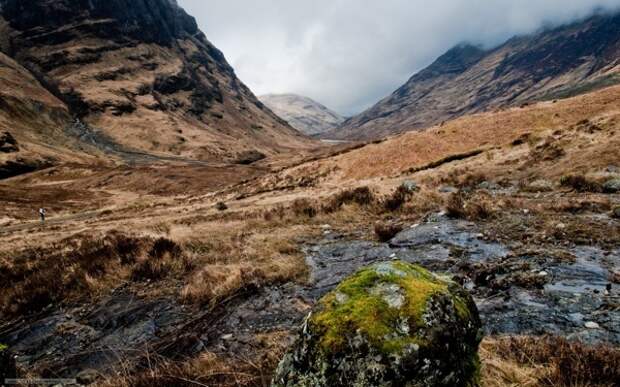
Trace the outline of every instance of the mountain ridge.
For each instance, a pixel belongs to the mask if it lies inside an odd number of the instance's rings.
[[[394,92],[367,110],[349,119],[343,125],[325,134],[332,139],[367,140],[404,132],[410,130],[419,130],[467,114],[519,105],[533,101],[566,97],[620,82],[620,13],[608,14],[597,14],[584,20],[550,29],[542,29],[537,33],[514,37],[496,47],[487,50],[470,44],[460,44],[448,51],[429,66],[416,74]]]
[[[214,161],[235,161],[249,152],[271,155],[290,149],[307,148],[314,144],[262,105],[246,85],[240,81],[220,50],[213,46],[199,29],[193,17],[171,0],[59,0],[55,1],[35,0],[27,3],[17,0],[0,0],[0,29],[4,36],[0,45],[3,51],[35,75],[45,87],[67,104],[71,113],[121,146],[141,152],[187,157],[192,159]]]

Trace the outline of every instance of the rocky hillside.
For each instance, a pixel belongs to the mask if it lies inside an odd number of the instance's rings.
[[[84,152],[86,146],[63,129],[72,125],[72,118],[68,108],[63,102],[47,90],[29,71],[7,56],[0,52],[0,180],[47,167],[59,161],[79,161],[90,157],[87,153],[95,154],[97,149],[91,148]]]
[[[194,19],[183,11],[174,0],[67,0],[45,1],[0,0],[0,49],[22,66],[76,117],[102,133],[109,141],[129,149],[156,154],[173,155],[202,160],[236,160],[250,153],[272,154],[288,148],[306,147],[311,142],[264,107],[246,86],[238,79],[220,51],[210,43],[198,28]]]
[[[339,128],[330,132],[328,137],[344,139],[371,139],[411,130],[425,128],[459,116],[509,106],[519,106],[531,101],[556,99],[575,95],[620,82],[620,14],[612,16],[598,15],[580,22],[531,35],[512,38],[501,46],[488,50],[466,44],[454,47],[428,67],[415,75],[403,86],[368,110],[348,120]]]
[[[280,117],[287,121],[293,127],[308,135],[319,135],[338,126],[345,121],[344,117],[333,111],[321,104],[309,98],[293,94],[269,94],[258,97],[262,102]]]

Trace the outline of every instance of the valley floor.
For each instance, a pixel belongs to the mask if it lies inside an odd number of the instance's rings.
[[[484,386],[612,386],[620,375],[620,129],[619,88],[613,88],[563,101],[467,117],[424,131],[365,145],[341,145],[292,162],[282,159],[254,166],[199,166],[172,162],[113,167],[67,164],[0,182],[0,341],[17,353],[18,367],[25,376],[74,377],[110,386],[185,385],[268,385],[274,368],[315,301],[359,267],[381,260],[400,259],[421,264],[437,272],[449,273],[473,293],[488,335],[481,348]],[[48,221],[42,225],[35,216],[41,206],[50,208]]]

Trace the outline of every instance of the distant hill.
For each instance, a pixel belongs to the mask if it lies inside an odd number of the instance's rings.
[[[337,113],[329,109],[323,105],[309,98],[293,94],[271,94],[258,97],[266,106],[296,129],[308,135],[319,135],[341,124],[345,119]]]
[[[105,136],[108,142],[134,151],[203,160],[230,161],[247,158],[248,154],[275,154],[287,149],[299,149],[314,143],[266,108],[237,77],[221,52],[211,44],[197,26],[196,21],[172,0],[0,0],[0,50],[32,78],[54,98],[53,103],[64,105],[70,118],[78,118]],[[21,118],[13,114],[14,123],[4,124],[0,129],[11,131]]]
[[[415,75],[405,84],[389,96],[362,113],[349,119],[340,127],[324,135],[336,139],[371,139],[412,130],[425,128],[464,115],[504,107],[521,105],[530,101],[555,99],[573,96],[620,82],[620,14],[612,15],[596,15],[586,20],[526,36],[515,37],[498,47],[488,50],[468,44],[463,44],[453,48],[428,67]]]

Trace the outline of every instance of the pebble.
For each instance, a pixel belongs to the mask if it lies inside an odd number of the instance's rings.
[[[544,277],[548,276],[548,273],[546,271],[542,271],[538,273],[539,276]]]
[[[221,335],[221,339],[225,341],[228,341],[233,339],[233,334],[227,334],[222,336]]]
[[[590,321],[585,323],[585,327],[589,329],[600,329],[600,325],[599,324],[595,322]]]

